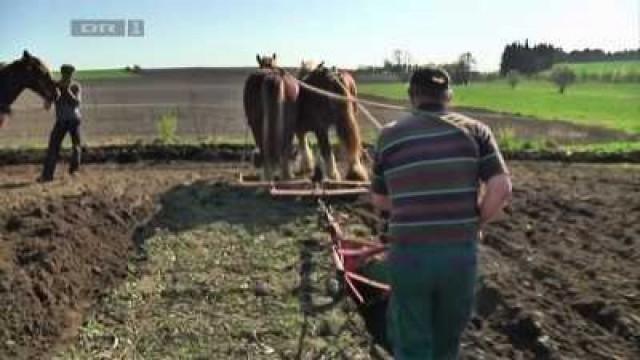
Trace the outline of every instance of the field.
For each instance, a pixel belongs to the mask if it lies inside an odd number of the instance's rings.
[[[74,75],[75,78],[80,81],[91,80],[103,80],[120,79],[134,77],[137,75],[133,73],[124,69],[93,69],[91,70],[77,70]],[[53,75],[54,78],[60,78],[59,72],[54,72]]]
[[[134,77],[84,82],[86,101],[84,130],[90,149],[85,158],[91,162],[74,178],[64,174],[65,164],[60,165],[56,181],[45,186],[34,182],[39,172],[42,150],[23,149],[44,145],[52,116],[39,109],[40,101],[27,92],[20,99],[9,127],[0,133],[0,250],[0,354],[2,359],[388,359],[368,334],[354,302],[335,293],[327,233],[318,220],[317,204],[311,200],[273,200],[262,190],[242,188],[235,184],[239,171],[252,172],[238,147],[226,147],[218,153],[210,149],[195,151],[159,146],[143,156],[144,146],[114,147],[108,157],[97,144],[152,142],[158,135],[158,119],[169,111],[178,112],[177,134],[183,142],[246,142],[240,95],[247,69],[148,71]],[[640,359],[640,193],[640,165],[620,163],[598,164],[512,160],[508,162],[514,178],[514,199],[505,219],[489,226],[480,245],[481,275],[478,280],[476,313],[463,339],[463,359]],[[636,144],[637,136],[620,130],[471,109],[462,110],[515,139],[540,139],[576,147],[599,142],[602,151],[619,151],[609,143]],[[374,233],[351,200],[331,201],[348,233],[364,237]],[[384,123],[404,115],[400,112],[371,109]],[[371,140],[374,132],[361,116],[360,123]]]
[[[48,187],[30,183],[39,170],[33,166],[6,166],[0,177],[2,203],[14,205],[0,212],[0,220],[4,224],[0,301],[6,310],[0,317],[0,358],[32,358],[53,357],[57,359],[116,358],[268,358],[301,359],[321,358],[368,359],[370,341],[349,300],[334,301],[326,291],[327,278],[333,277],[325,232],[319,227],[314,202],[275,202],[262,193],[233,186],[238,163],[179,163],[91,166],[75,179],[63,179]],[[465,359],[500,358],[537,358],[632,359],[639,355],[640,320],[637,310],[640,289],[638,239],[640,232],[637,199],[640,195],[638,166],[558,165],[551,163],[511,162],[517,188],[509,220],[490,226],[483,242],[477,314],[464,340]],[[362,235],[369,231],[351,214],[347,231]]]
[[[164,114],[173,113],[177,116],[176,135],[183,141],[212,142],[249,142],[241,103],[243,84],[249,69],[166,69],[162,70],[146,70],[139,75],[116,79],[82,81],[84,102],[83,107],[85,141],[91,145],[101,144],[149,142],[158,137],[158,123]],[[505,129],[513,132],[518,139],[533,140],[545,139],[557,144],[578,144],[617,141],[634,141],[638,138],[623,131],[563,121],[542,121],[529,117],[467,108],[464,112],[487,123],[496,130]],[[25,92],[14,107],[13,119],[0,136],[0,147],[45,147],[52,124],[53,113],[42,111],[42,101],[30,92]],[[403,85],[383,85],[361,84],[362,92],[372,93],[404,99]],[[393,111],[371,108],[374,115],[383,123],[399,118],[403,114]],[[375,130],[361,115],[360,123],[368,141],[374,140]],[[619,106],[623,115],[631,108],[638,112],[637,104],[632,102],[626,109]],[[478,96],[484,95],[484,101],[491,102],[491,93],[479,91]],[[514,93],[500,85],[494,86],[508,96]],[[528,91],[524,87],[517,90],[519,95]],[[638,96],[631,91],[628,95],[632,100]],[[628,120],[628,127],[633,127],[634,120]],[[470,88],[458,90],[462,96],[464,90],[474,91]],[[565,98],[573,96],[571,88]],[[549,88],[551,98],[556,96]],[[513,106],[523,106],[516,102]],[[560,114],[557,118],[566,119]]]
[[[640,84],[584,83],[578,83],[568,88],[564,95],[560,95],[555,87],[550,83],[542,81],[524,81],[513,90],[506,82],[496,81],[497,82],[475,83],[465,87],[455,87],[454,104],[455,106],[478,108],[521,115],[543,120],[563,120],[582,125],[600,126],[632,133],[640,133]],[[406,99],[406,85],[401,83],[380,83],[361,85],[361,93],[399,100]]]
[[[577,63],[572,63],[567,65],[571,68],[580,76],[584,73],[589,75],[594,74],[600,75],[607,74],[614,74],[623,75],[632,73],[635,74],[640,74],[640,61],[610,61],[608,62],[599,62]]]

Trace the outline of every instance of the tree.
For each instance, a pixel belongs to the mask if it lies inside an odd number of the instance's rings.
[[[393,59],[395,60],[395,64],[396,64],[398,68],[402,68],[401,67],[403,63],[404,56],[404,52],[400,49],[395,49],[393,52]]]
[[[471,74],[476,63],[476,60],[470,52],[464,52],[459,58],[458,63],[458,67],[460,82],[465,85],[469,84],[471,78]]]
[[[551,79],[558,87],[560,94],[564,94],[566,87],[575,82],[576,78],[576,74],[572,69],[565,65],[559,65],[553,67],[551,73]]]
[[[566,57],[566,53],[561,48],[557,48],[550,44],[538,44],[534,46],[530,46],[527,39],[524,44],[517,42],[513,43],[506,46],[502,55],[500,71],[501,75],[506,76],[510,70],[517,70],[524,74],[531,74],[546,70],[551,68],[553,64],[562,61]]]
[[[390,60],[386,59],[384,59],[384,63],[383,68],[385,71],[391,72],[393,69],[393,64]]]
[[[517,85],[518,85],[521,79],[521,73],[516,70],[510,70],[507,74],[507,80],[512,89],[515,89]]]

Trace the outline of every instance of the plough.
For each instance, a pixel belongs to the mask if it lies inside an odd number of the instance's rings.
[[[333,198],[338,197],[351,197],[368,194],[370,183],[361,181],[347,181],[325,180],[314,182],[309,179],[279,180],[280,181],[262,181],[255,176],[248,176],[240,173],[238,183],[240,187],[262,188],[267,189],[272,197],[309,197],[316,198],[329,197]]]
[[[378,257],[388,249],[387,245],[381,242],[352,238],[347,238],[340,225],[336,220],[331,210],[322,200],[318,200],[320,212],[323,220],[326,224],[330,236],[332,247],[332,256],[335,267],[353,296],[359,303],[364,304],[367,300],[362,293],[362,287],[367,286],[377,291],[382,295],[386,297],[391,290],[390,286],[381,279],[374,279],[360,272],[371,261],[379,261],[382,265],[383,261]]]
[[[318,199],[318,206],[321,218],[329,233],[331,241],[331,251],[337,274],[349,296],[356,302],[357,308],[365,323],[367,330],[372,337],[374,342],[391,354],[392,346],[387,331],[389,320],[386,315],[388,302],[391,289],[388,283],[389,279],[386,263],[381,257],[388,247],[382,242],[352,238],[348,238],[341,228],[332,211],[321,199]],[[372,213],[366,217],[374,217]]]

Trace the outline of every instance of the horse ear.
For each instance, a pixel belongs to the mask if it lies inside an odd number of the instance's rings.
[[[25,49],[23,52],[23,59],[27,59],[31,58],[31,54]]]
[[[273,53],[272,59],[275,61],[277,57],[276,53]]]
[[[262,65],[261,56],[258,54],[256,54],[256,59],[259,65]]]

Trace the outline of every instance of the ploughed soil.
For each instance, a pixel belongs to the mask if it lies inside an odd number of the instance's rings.
[[[0,176],[0,306],[3,310],[0,314],[0,358],[39,358],[55,349],[57,345],[73,339],[87,312],[95,301],[127,277],[129,263],[136,258],[136,240],[140,227],[155,208],[152,196],[194,176],[190,168],[167,172],[136,166],[125,168],[107,165],[96,168],[84,168],[84,173],[73,178],[60,174],[61,179],[46,185],[34,183],[40,167],[24,165],[3,167]]]
[[[334,275],[322,228],[316,221],[314,201],[274,201],[262,192],[234,187],[237,163],[145,162],[123,165],[107,164],[86,166],[76,178],[64,176],[49,185],[33,184],[39,167],[28,165],[5,166],[0,169],[0,300],[0,358],[49,358],[59,353],[64,358],[137,358],[370,358],[371,338],[360,321],[354,321],[344,298],[336,308],[330,298],[326,303],[331,315],[308,307],[326,300],[323,282]],[[640,168],[634,164],[588,165],[514,161],[510,163],[515,182],[514,199],[505,219],[488,227],[480,249],[482,274],[478,282],[477,311],[463,339],[463,357],[469,359],[519,358],[524,359],[640,359]],[[348,202],[334,203],[351,232],[367,234]]]

